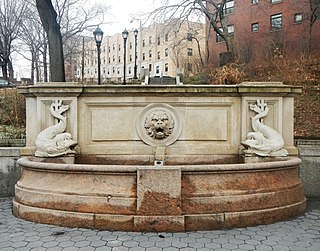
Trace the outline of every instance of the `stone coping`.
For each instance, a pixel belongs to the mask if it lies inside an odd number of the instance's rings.
[[[163,170],[175,168],[179,168],[185,172],[210,172],[233,171],[241,171],[252,170],[265,169],[284,168],[288,167],[291,168],[297,166],[301,164],[301,159],[293,157],[286,160],[279,161],[252,163],[227,164],[195,165],[174,165],[162,166],[158,169],[163,169]],[[154,169],[156,166],[146,165],[106,165],[84,164],[66,164],[48,163],[31,161],[28,157],[23,157],[18,160],[18,164],[27,168],[39,169],[52,170],[67,171],[90,172],[135,172],[139,169],[146,169],[150,168]]]
[[[247,93],[259,93],[260,96],[280,93],[283,94],[298,94],[302,92],[302,87],[285,85],[280,82],[246,82],[236,85],[211,85],[207,84],[199,85],[145,85],[84,85],[77,83],[63,83],[53,82],[51,83],[39,83],[38,85],[18,87],[19,92],[27,96],[29,95],[34,96],[59,95],[63,94],[69,96],[89,95],[91,94],[108,95],[135,94],[140,96],[144,94],[154,95],[154,93],[161,93],[171,95],[187,96],[191,94],[200,96],[204,93],[211,95],[217,95],[221,94],[233,96],[240,96]]]

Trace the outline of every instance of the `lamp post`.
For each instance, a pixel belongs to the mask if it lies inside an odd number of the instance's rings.
[[[132,32],[134,33],[135,41],[135,47],[134,58],[135,56],[134,60],[135,58],[134,63],[134,75],[133,79],[138,79],[137,76],[137,40],[138,30],[136,29]]]
[[[102,84],[101,83],[101,71],[100,67],[101,69],[100,53],[100,49],[103,37],[103,32],[98,26],[95,31],[93,33],[95,40],[97,48],[98,56],[98,85]]]
[[[126,44],[129,33],[126,29],[122,32],[122,36],[124,41],[124,62],[123,77],[123,84],[126,84]]]

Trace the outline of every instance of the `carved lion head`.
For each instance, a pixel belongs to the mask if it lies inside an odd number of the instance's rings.
[[[145,121],[145,127],[147,132],[149,136],[155,139],[163,139],[167,137],[171,134],[174,127],[174,122],[172,117],[170,114],[163,110],[158,110],[150,113],[147,117]]]

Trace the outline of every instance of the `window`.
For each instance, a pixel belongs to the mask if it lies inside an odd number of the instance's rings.
[[[223,14],[231,14],[234,10],[234,0],[230,0],[232,1],[227,1],[223,7]],[[220,4],[217,6],[219,7],[222,5]]]
[[[192,56],[192,48],[187,48],[187,54],[188,56]]]
[[[130,75],[131,73],[131,67],[129,67],[128,72]]]
[[[152,56],[152,50],[150,50],[149,53],[149,58],[153,57]]]
[[[282,29],[282,15],[281,13],[279,14],[273,15],[270,17],[270,21],[271,31],[279,30]]]
[[[110,45],[108,48],[109,53],[111,50]]]
[[[157,59],[160,60],[160,51],[158,51],[157,55]]]
[[[117,68],[117,74],[120,74],[120,70],[121,69]]]
[[[187,64],[187,69],[188,71],[192,71],[192,64],[190,63]]]
[[[129,48],[132,49],[132,42],[129,43]]]
[[[115,56],[113,54],[113,62],[115,62]]]
[[[234,25],[229,25],[227,26],[228,34],[233,34],[234,32]]]
[[[152,38],[153,37],[149,36],[149,44],[152,44]]]
[[[258,4],[259,2],[259,0],[251,0],[251,4]]]
[[[130,55],[129,58],[130,62],[132,62],[132,55]]]
[[[156,74],[159,74],[160,72],[160,67],[158,66],[156,66]]]
[[[216,42],[222,42],[225,40],[221,37],[223,36],[220,36],[217,32],[216,34]],[[223,31],[223,29],[221,28],[218,29],[221,31]]]
[[[115,73],[115,67],[113,67],[112,70],[113,73]]]
[[[145,60],[145,53],[142,54],[142,59]]]
[[[121,60],[121,56],[118,57],[118,61],[120,64]]]
[[[233,35],[234,31],[234,25],[229,25],[227,26],[228,34]],[[216,42],[223,42],[224,40],[217,32],[216,35]],[[222,27],[221,29],[220,27],[220,31],[223,31]]]
[[[152,70],[152,64],[149,64],[149,72],[153,71]]]
[[[294,15],[294,23],[302,23],[303,18],[303,14],[301,13],[297,13],[295,14]]]
[[[168,34],[169,33],[165,34],[165,42],[168,42]]]
[[[168,72],[168,63],[166,63],[165,66],[165,72]]]
[[[119,43],[118,48],[118,50],[121,51],[121,45]]]
[[[108,63],[112,62],[111,61],[110,56],[108,59]]]
[[[113,50],[115,50],[115,44],[113,44]]]
[[[168,48],[166,48],[165,51],[165,57],[169,56],[168,55]]]
[[[157,40],[157,44],[160,45],[160,37],[158,37]]]
[[[251,25],[251,31],[254,32],[258,32],[259,28],[259,23],[254,23],[252,24]]]
[[[282,2],[282,0],[270,0],[270,1],[272,4]]]
[[[145,46],[145,40],[143,40],[142,45],[144,48]]]

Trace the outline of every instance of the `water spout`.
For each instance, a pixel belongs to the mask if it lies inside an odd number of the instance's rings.
[[[165,158],[165,146],[157,146],[155,149],[155,157],[154,166],[157,167],[163,167]]]

